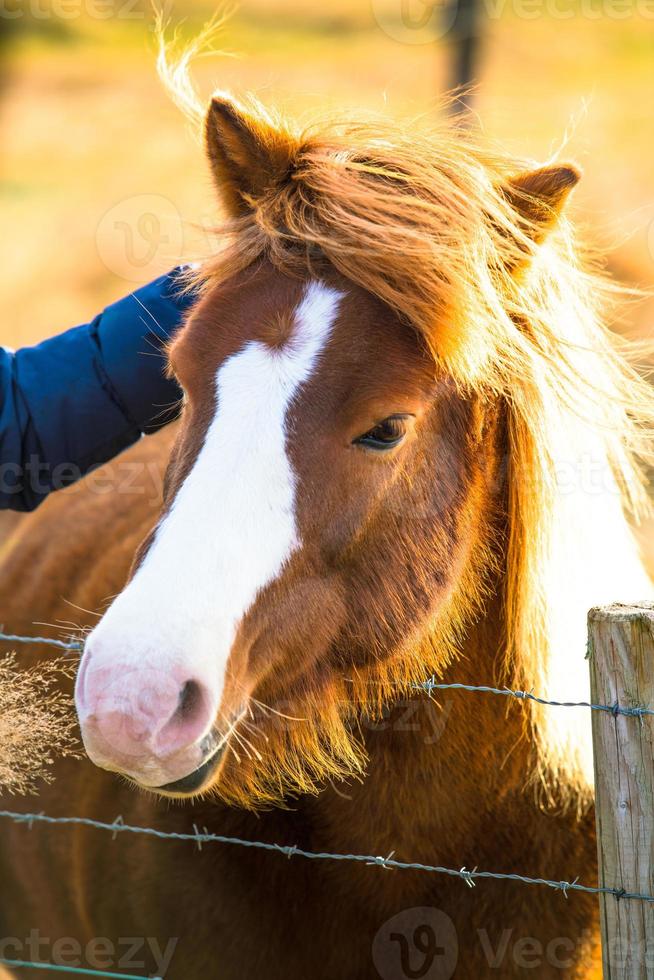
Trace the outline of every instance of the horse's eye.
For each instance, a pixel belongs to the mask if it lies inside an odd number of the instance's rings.
[[[410,416],[398,414],[390,416],[379,423],[367,432],[355,439],[353,444],[377,451],[386,451],[396,446],[404,439],[407,429],[407,421]]]

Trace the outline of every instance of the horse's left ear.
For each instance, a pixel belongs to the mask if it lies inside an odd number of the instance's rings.
[[[247,110],[227,95],[215,95],[212,99],[205,122],[206,147],[214,179],[224,204],[230,216],[239,216],[251,212],[267,189],[279,183],[289,172],[297,144],[291,134],[280,124],[276,124],[263,108],[257,105]]]
[[[567,198],[580,179],[581,173],[574,165],[564,164],[550,166],[522,173],[510,179],[503,193],[520,217],[519,225],[524,233],[536,243],[543,241],[563,210]]]

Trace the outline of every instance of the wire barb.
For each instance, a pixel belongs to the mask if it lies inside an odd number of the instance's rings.
[[[477,869],[475,867],[474,871],[466,871],[465,866],[460,869],[459,873],[467,885],[471,888],[475,887],[474,875]]]

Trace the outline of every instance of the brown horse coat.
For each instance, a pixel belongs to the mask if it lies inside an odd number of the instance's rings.
[[[2,822],[0,920],[2,937],[18,937],[24,946],[33,928],[51,940],[39,953],[51,959],[54,940],[72,937],[83,947],[104,936],[115,944],[114,968],[128,952],[127,937],[155,938],[163,951],[170,939],[179,939],[166,977],[176,980],[263,978],[400,978],[402,941],[389,934],[404,935],[415,969],[426,966],[425,976],[523,976],[529,963],[539,962],[538,977],[574,976],[574,970],[561,968],[588,943],[597,920],[594,898],[499,882],[482,882],[474,889],[439,875],[306,860],[228,846],[163,842],[78,828],[15,826]],[[287,810],[276,809],[256,815],[209,800],[178,806],[135,791],[118,778],[81,761],[62,764],[55,783],[34,800],[4,799],[3,806],[112,821],[119,813],[126,823],[189,832],[195,825],[218,833],[330,852],[370,853],[447,866],[523,872],[542,877],[573,877],[581,868],[592,883],[595,845],[592,812],[579,823],[573,811],[558,814],[541,810],[523,786],[530,748],[520,737],[523,708],[461,693],[439,698],[441,708],[420,693],[364,733],[370,761],[364,781],[326,787],[319,797],[303,797]],[[65,491],[46,503],[14,541],[3,568],[4,618],[16,631],[32,632],[35,613],[46,621],[69,620],[91,627],[95,621],[75,607],[94,609],[122,586],[138,541],[156,518],[157,506],[151,503],[151,471],[143,471],[144,493],[101,495],[83,489]],[[498,617],[491,613],[470,630],[464,658],[444,673],[444,681],[478,682],[486,655],[497,643]],[[122,460],[166,463],[168,433],[138,444]],[[419,953],[420,930],[432,927],[444,953]],[[452,938],[435,909],[455,922],[459,967],[451,974]],[[127,966],[145,959],[146,944],[123,962],[125,972],[146,972]],[[92,966],[108,963],[103,952],[89,958]],[[154,971],[157,963],[148,952],[146,969]],[[36,979],[41,973],[22,970],[19,975]]]
[[[63,763],[36,805],[48,812],[187,832],[195,826],[226,835],[326,852],[395,855],[399,860],[594,882],[595,846],[584,737],[578,718],[458,691],[429,696],[415,684],[433,672],[444,682],[522,686],[574,697],[582,670],[585,607],[622,583],[644,581],[621,509],[620,486],[638,496],[635,458],[652,396],[611,348],[594,312],[563,224],[550,252],[540,249],[578,175],[566,166],[515,175],[458,136],[424,138],[373,125],[303,135],[218,97],[207,115],[209,157],[228,209],[227,246],[203,271],[204,296],[169,354],[186,392],[184,413],[161,492],[171,435],[147,439],[83,485],[60,494],[18,528],[4,554],[2,620],[14,632],[30,633],[35,621],[71,622],[91,630],[76,693],[83,734],[92,759],[168,796],[143,792],[87,761]],[[494,880],[472,887],[440,874],[296,858],[229,845],[193,845],[77,828],[3,825],[0,840],[0,930],[7,955],[25,956],[31,929],[48,938],[39,955],[62,958],[55,940],[74,939],[89,964],[163,971],[155,951],[175,947],[166,975],[173,980],[449,977],[589,977],[595,967],[596,899]],[[582,448],[599,461],[603,488],[561,487],[554,470]],[[600,519],[615,560],[604,580],[578,542]],[[137,935],[142,941],[128,964],[124,946]],[[98,626],[96,613],[119,595]]]

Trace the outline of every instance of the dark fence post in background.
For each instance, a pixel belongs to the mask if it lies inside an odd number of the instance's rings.
[[[461,113],[470,107],[470,88],[476,82],[481,43],[481,34],[485,26],[482,0],[448,0],[449,11],[445,12],[449,25],[448,37],[452,44],[453,63],[450,74],[449,87],[460,93],[452,104],[452,112]]]
[[[622,711],[592,711],[599,870],[599,886],[624,889],[627,894],[654,894],[654,716],[650,713],[627,713],[634,709],[651,709],[654,705],[654,602],[640,602],[632,605],[615,604],[591,609],[588,616],[591,693],[593,704],[614,705]],[[654,910],[650,903],[601,894],[600,901],[603,971],[604,980],[647,980],[654,976]]]

